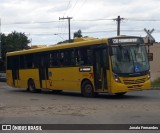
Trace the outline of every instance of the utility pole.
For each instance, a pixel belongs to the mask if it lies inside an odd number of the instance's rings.
[[[61,18],[59,16],[59,20],[63,19],[68,19],[68,25],[69,37],[69,42],[71,42],[71,38],[70,25],[70,20],[73,18],[71,17],[66,16],[68,17],[64,18],[65,17]]]
[[[117,36],[121,35],[120,34],[120,24],[121,20],[124,20],[124,18],[122,18],[119,16],[115,19],[113,20],[117,21]]]

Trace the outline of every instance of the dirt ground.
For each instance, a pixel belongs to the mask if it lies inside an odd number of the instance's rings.
[[[54,94],[49,91],[44,91],[41,93],[30,93],[23,89],[8,87],[4,82],[0,82],[0,117],[2,122],[11,118],[26,118],[21,120],[25,123],[25,120],[30,119],[34,122],[38,119],[44,118],[46,120],[45,122],[50,123],[53,118],[55,120],[51,122],[65,123],[63,122],[72,123],[153,123],[160,123],[160,112],[159,114],[160,108],[160,90],[153,90],[138,92],[131,92],[122,97],[118,97],[113,95],[105,94],[101,94],[96,98],[85,98],[80,95],[80,93],[66,92],[59,94]],[[43,119],[41,122],[44,122]]]

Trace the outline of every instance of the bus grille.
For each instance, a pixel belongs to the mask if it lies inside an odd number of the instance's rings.
[[[142,78],[144,79],[131,80],[123,80],[124,84],[128,85],[129,84],[135,84],[144,83],[146,80],[146,78]]]

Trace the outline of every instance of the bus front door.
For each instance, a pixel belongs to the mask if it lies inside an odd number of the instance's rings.
[[[40,76],[39,75],[40,79],[40,84],[41,88],[47,89],[48,87],[47,86],[48,74],[48,70],[49,64],[48,66],[49,62],[48,63],[49,59],[49,55],[47,54],[45,55],[41,55],[40,58],[39,72]]]
[[[93,53],[94,61],[93,59],[94,69],[94,79],[95,89],[96,91],[100,90],[98,91],[103,91],[107,90],[107,70],[106,66],[107,60],[107,49],[103,48],[96,48]]]

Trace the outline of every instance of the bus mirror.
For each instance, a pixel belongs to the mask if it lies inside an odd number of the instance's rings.
[[[113,52],[112,47],[109,47],[109,55],[112,56],[113,54]]]

